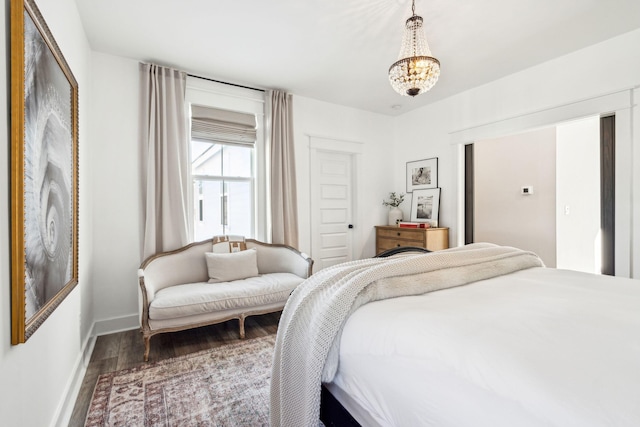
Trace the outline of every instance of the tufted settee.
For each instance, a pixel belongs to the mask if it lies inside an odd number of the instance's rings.
[[[142,292],[142,304],[141,327],[145,347],[143,360],[148,361],[151,336],[161,333],[177,331],[238,319],[240,337],[244,338],[244,319],[248,316],[268,313],[282,310],[290,294],[297,285],[311,275],[313,262],[311,258],[289,246],[265,243],[251,239],[242,240],[238,243],[230,242],[228,247],[222,243],[229,240],[226,236],[219,236],[205,241],[193,243],[173,251],[155,254],[144,261],[138,271],[139,284]],[[224,250],[218,249],[222,245]]]

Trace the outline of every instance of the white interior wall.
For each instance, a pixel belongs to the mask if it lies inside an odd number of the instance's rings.
[[[430,157],[439,157],[439,184],[442,189],[440,214],[443,225],[450,226],[450,243],[455,246],[463,241],[463,155],[463,149],[461,141],[457,134],[469,129],[510,119],[511,132],[529,130],[526,121],[520,122],[516,118],[600,96],[630,89],[640,85],[640,55],[629,55],[629,49],[640,44],[640,29],[533,67],[402,115],[395,120],[395,144],[396,156],[394,172],[396,187],[403,188],[405,177],[405,162]],[[618,112],[627,119],[617,121],[616,136],[623,151],[617,159],[617,215],[616,250],[621,259],[615,263],[623,263],[620,274],[640,277],[640,257],[632,255],[640,251],[639,233],[640,223],[640,185],[632,185],[640,169],[640,133],[637,129],[639,112],[637,105],[629,109],[628,105]],[[592,111],[575,117],[594,115]],[[486,137],[498,137],[506,134],[495,134]],[[595,63],[592,58],[600,58]]]
[[[90,50],[74,0],[38,0],[37,4],[79,85],[79,283],[26,343],[14,346],[10,345],[11,317],[10,296],[11,248],[9,208],[0,210],[0,222],[3,226],[0,235],[0,280],[2,287],[0,293],[0,409],[2,426],[38,426],[65,425],[74,403],[75,391],[82,379],[83,351],[87,344],[93,319],[92,306],[92,266],[94,262],[92,248],[93,223],[92,219],[93,203],[91,166],[92,148],[88,126],[91,114],[89,106],[91,97],[91,73]],[[4,7],[0,11],[0,21],[8,24],[0,34],[3,64],[0,68],[0,80],[7,82],[9,61],[9,1],[5,0]],[[0,200],[9,201],[9,141],[7,136],[0,141]],[[5,102],[0,103],[0,115],[8,117],[9,84],[0,86],[0,93]],[[9,135],[9,119],[0,122],[0,134]]]
[[[474,242],[486,242],[517,247],[537,253],[548,267],[556,267],[556,128],[547,128],[511,136],[474,142],[474,191]],[[533,192],[526,195],[520,194],[523,186],[532,186]]]
[[[137,271],[140,264],[140,238],[141,208],[139,194],[141,183],[139,175],[140,165],[139,136],[139,74],[137,61],[94,52],[92,56],[93,74],[93,95],[91,105],[93,114],[91,124],[91,142],[94,153],[89,166],[93,174],[94,214],[94,234],[93,249],[96,261],[93,275],[95,315],[95,333],[99,334],[138,326],[138,294]]]
[[[569,269],[594,273],[600,273],[601,259],[600,228],[600,149],[599,116],[587,118],[557,125],[556,150],[556,230],[557,268]]]

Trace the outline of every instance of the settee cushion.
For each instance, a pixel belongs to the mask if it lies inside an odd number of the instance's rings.
[[[289,273],[271,273],[241,280],[212,284],[205,282],[171,286],[158,291],[149,308],[149,318],[154,320],[178,318],[234,308],[246,307],[251,309],[279,302],[285,302],[293,289],[304,280],[295,274]]]
[[[228,282],[258,276],[257,257],[257,253],[255,249],[244,250],[244,251],[229,253],[205,253],[206,260],[210,283]]]

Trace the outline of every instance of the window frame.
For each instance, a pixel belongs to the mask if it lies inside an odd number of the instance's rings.
[[[254,206],[253,236],[244,236],[266,242],[270,241],[268,230],[269,219],[268,208],[268,176],[267,171],[265,105],[265,95],[263,91],[234,86],[188,75],[185,97],[185,106],[189,123],[189,157],[191,154],[190,105],[194,104],[240,112],[254,114],[257,122],[257,130],[253,156],[253,169],[254,173],[252,186]],[[190,182],[189,191],[189,236],[192,241],[195,235],[194,224],[195,215],[194,208],[193,179],[190,166],[189,169]]]

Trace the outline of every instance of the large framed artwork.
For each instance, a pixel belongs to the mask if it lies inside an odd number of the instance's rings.
[[[418,190],[438,187],[438,157],[415,161],[407,162],[406,167],[406,192],[408,193]]]
[[[10,12],[11,26],[11,201],[12,277],[12,344],[24,343],[50,315],[76,285],[78,280],[78,84],[34,1],[30,0],[11,0]]]
[[[438,227],[440,194],[440,188],[434,188],[436,189],[417,190],[412,193],[411,217],[411,221],[428,223],[433,227]]]

